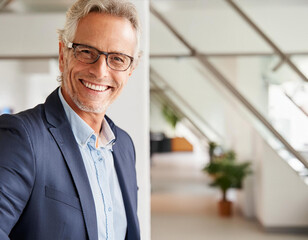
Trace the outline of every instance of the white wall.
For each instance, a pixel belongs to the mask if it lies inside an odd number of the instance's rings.
[[[307,186],[293,170],[289,166],[286,162],[282,161],[280,157],[273,150],[260,136],[255,135],[256,139],[257,157],[258,161],[256,171],[258,184],[256,190],[256,195],[258,199],[256,208],[258,219],[265,228],[272,229],[287,227],[288,228],[298,228],[302,227],[307,228],[308,224],[308,195]]]
[[[46,60],[0,60],[0,71],[2,75],[0,79],[1,88],[0,89],[0,109],[4,107],[11,107],[14,113],[36,106],[38,104],[45,102],[46,97],[60,84],[56,80],[58,73],[57,60],[53,59],[48,59]]]
[[[16,109],[16,105],[18,105],[18,102],[22,102],[22,99],[20,99],[21,94],[17,94],[16,93],[15,98],[13,93],[14,91],[19,93],[23,88],[18,88],[24,83],[20,82],[20,84],[16,84],[16,80],[19,76],[18,72],[20,66],[18,61],[0,61],[0,69],[1,75],[0,82],[1,86],[0,91],[0,109],[7,107],[11,108],[14,110]]]
[[[0,18],[0,30],[1,34],[0,45],[0,56],[58,56],[58,37],[56,30],[60,28],[64,25],[65,17],[65,13],[31,13],[17,14],[1,13]]]
[[[226,145],[237,152],[239,161],[246,161],[248,160],[252,162],[253,174],[245,182],[240,204],[245,216],[252,218],[256,216],[264,228],[271,230],[273,229],[277,230],[285,228],[304,228],[308,226],[308,209],[307,205],[308,195],[307,186],[294,170],[269,146],[266,140],[267,136],[261,133],[259,128],[251,120],[251,114],[241,106],[234,99],[227,96],[228,102],[224,107],[226,122]],[[262,78],[261,66],[262,62],[262,58],[253,58],[233,59],[231,58],[227,61],[219,61],[220,66],[228,78],[240,91],[262,114],[267,114],[268,102],[268,89]]]
[[[141,230],[141,238],[145,240],[149,240],[150,238],[150,160],[149,147],[150,143],[149,136],[149,0],[133,0],[136,6],[140,15],[143,31],[141,41],[141,49],[143,53],[141,60],[138,66],[131,77],[121,95],[114,103],[111,107],[108,113],[116,123],[128,132],[134,141],[136,149],[137,163],[137,177],[139,189],[139,200],[138,211]]]
[[[139,200],[138,211],[141,229],[142,239],[150,239],[150,194],[149,151],[149,79],[148,75],[149,55],[149,0],[133,0],[140,14],[143,31],[141,42],[141,48],[143,55],[138,68],[136,69],[119,99],[115,102],[108,113],[118,125],[124,129],[130,134],[134,141],[136,149],[137,161],[136,165],[139,190]],[[9,56],[24,56],[31,57],[36,56],[47,57],[56,57],[58,54],[58,38],[56,30],[64,25],[65,13],[28,14],[0,14],[0,30],[1,34],[0,45],[0,57]],[[13,105],[14,109],[18,111],[29,107],[33,107],[36,101],[43,102],[45,98],[58,84],[56,80],[58,73],[54,67],[54,63],[42,61],[38,63],[26,61],[16,61],[8,60],[6,61],[1,61],[0,72],[3,74],[0,80],[4,87],[0,87],[0,105]],[[45,69],[31,75],[31,69],[37,71],[37,69]]]
[[[254,173],[245,182],[240,201],[244,215],[251,218],[256,217],[265,228],[272,229],[304,227],[308,226],[307,203],[308,197],[307,186],[300,178],[277,154],[268,144],[265,137],[251,120],[252,119],[249,113],[233,99],[229,97],[229,104],[224,105],[226,122],[226,145],[237,152],[239,161],[251,161]],[[262,74],[262,67],[263,58],[247,57],[245,58],[227,58],[227,61],[223,60],[216,60],[215,64],[220,66],[223,72],[234,85],[265,117],[268,111],[268,85],[263,81]]]

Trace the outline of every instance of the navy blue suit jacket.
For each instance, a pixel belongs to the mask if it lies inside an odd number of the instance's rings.
[[[95,206],[90,186],[79,148],[75,139],[58,95],[58,90],[55,90],[47,99],[45,103],[15,115],[1,115],[0,120],[0,240],[27,240],[98,240]],[[125,207],[128,225],[126,237],[127,240],[136,240],[140,239],[139,227],[137,215],[137,188],[135,166],[135,153],[132,141],[128,134],[116,126],[111,120],[106,117],[116,138],[113,148],[114,162],[122,193]]]

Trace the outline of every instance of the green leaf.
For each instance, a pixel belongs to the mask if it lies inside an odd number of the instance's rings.
[[[175,127],[177,123],[180,119],[176,113],[176,112],[172,110],[174,109],[171,109],[166,103],[163,107],[162,111],[163,115],[168,123],[170,123],[173,128],[175,128]]]
[[[213,180],[209,186],[218,187],[225,193],[228,189],[232,188],[236,188],[238,189],[242,188],[244,178],[248,175],[252,173],[250,166],[252,164],[249,162],[238,163],[236,160],[236,155],[234,151],[229,151],[219,156],[214,156],[212,160],[208,165],[204,167],[203,171],[207,172],[211,176]]]

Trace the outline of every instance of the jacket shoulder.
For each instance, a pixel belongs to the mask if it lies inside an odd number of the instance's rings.
[[[18,115],[2,115],[0,118],[0,166],[1,164],[0,173],[0,182],[1,196],[0,207],[1,211],[0,216],[0,228],[8,235],[25,207],[32,191],[35,177],[35,154],[34,154],[32,138],[29,132],[29,127],[27,127],[27,120],[25,118]]]

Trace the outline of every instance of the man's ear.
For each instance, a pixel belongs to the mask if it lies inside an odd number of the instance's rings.
[[[135,59],[134,60],[134,61],[129,71],[131,71],[129,73],[129,77],[130,77],[137,66],[138,66],[140,58],[141,58],[142,54],[141,50],[138,54],[137,58]]]
[[[65,46],[63,42],[60,41],[59,44],[59,69],[62,74],[64,70],[64,50]]]
[[[131,76],[136,66],[136,64],[135,64],[131,66],[129,70],[129,78]]]

